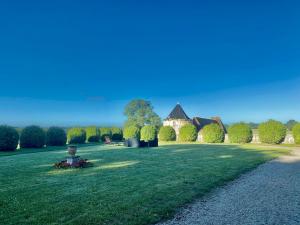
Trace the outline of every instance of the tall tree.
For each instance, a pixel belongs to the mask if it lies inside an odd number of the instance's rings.
[[[135,126],[142,127],[145,125],[152,125],[156,127],[162,126],[161,125],[161,120],[159,116],[153,111],[153,107],[150,101],[148,101],[141,99],[137,99],[130,101],[126,106],[124,112],[125,116],[127,117],[127,121],[125,122],[125,126],[129,126],[133,125]]]

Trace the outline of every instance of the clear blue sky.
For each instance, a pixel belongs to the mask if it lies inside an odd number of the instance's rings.
[[[253,1],[81,1],[8,1],[2,0],[0,6],[0,122],[15,125],[39,124],[43,125],[120,124],[124,121],[123,108],[128,101],[135,98],[144,98],[151,101],[159,115],[164,118],[179,101],[190,116],[202,116],[207,117],[218,115],[227,123],[244,120],[258,122],[270,118],[286,121],[291,118],[300,120],[300,1],[271,1],[267,0]]]

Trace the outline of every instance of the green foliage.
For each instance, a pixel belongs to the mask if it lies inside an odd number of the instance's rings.
[[[202,136],[203,134],[203,138],[204,142],[209,143],[220,143],[224,142],[225,135],[224,132],[218,124],[214,123],[204,126],[202,130],[201,131]]]
[[[292,131],[294,139],[296,144],[300,144],[300,123],[298,123],[294,125]]]
[[[290,130],[292,130],[294,125],[296,125],[298,122],[295,120],[290,120],[284,125]]]
[[[184,125],[180,128],[179,133],[179,141],[186,142],[192,142],[197,140],[197,130],[195,126],[191,124],[187,124],[185,125]]]
[[[100,138],[100,133],[99,129],[95,126],[90,126],[85,128],[86,134],[86,138],[87,142],[99,142]]]
[[[111,138],[112,137],[111,130],[110,128],[106,127],[101,127],[100,129],[99,127],[101,139],[103,141],[105,141],[105,137]]]
[[[231,143],[248,143],[252,141],[253,133],[252,135],[252,130],[248,124],[244,123],[236,123],[229,127],[228,132],[229,139]]]
[[[258,128],[260,141],[263,143],[272,144],[279,144],[283,142],[285,138],[287,130],[287,129],[281,122],[273,120],[270,120],[266,122],[260,124]]]
[[[172,128],[174,127],[168,126],[162,126],[159,131],[159,140],[162,141],[175,141],[176,139],[176,133],[174,129]]]
[[[134,126],[129,126],[124,128],[123,133],[124,139],[126,139],[135,138],[140,139],[140,129],[138,127]]]
[[[112,127],[111,130],[111,134],[113,142],[114,141],[122,141],[123,137],[123,133],[121,128],[116,127]]]
[[[66,145],[67,139],[66,133],[63,128],[57,127],[51,127],[47,130],[46,135],[46,145],[49,146],[62,146]]]
[[[146,142],[152,141],[156,139],[157,137],[157,131],[155,126],[151,125],[144,125],[146,126],[142,127],[140,134],[141,132],[141,140],[145,141]]]
[[[81,144],[85,143],[86,139],[86,132],[83,128],[75,127],[70,129],[69,129],[67,133],[67,137],[69,145],[70,144]]]
[[[18,144],[19,139],[19,135],[17,131],[17,130],[12,127],[4,125],[1,125],[0,128],[0,151],[12,151],[16,149]]]
[[[133,100],[126,105],[124,112],[125,116],[127,116],[127,120],[125,123],[125,127],[132,126],[142,127],[145,125],[152,125],[157,127],[157,128],[161,126],[161,120],[159,116],[153,111],[153,106],[152,106],[150,101],[146,101],[141,99],[135,99],[137,100]]]
[[[46,135],[44,130],[38,126],[28,126],[23,129],[20,138],[20,147],[23,148],[40,148],[44,147],[46,139]]]

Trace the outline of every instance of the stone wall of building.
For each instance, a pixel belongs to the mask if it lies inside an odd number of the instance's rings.
[[[176,133],[177,138],[179,134],[179,129],[184,125],[193,123],[191,122],[193,121],[178,119],[174,120],[167,120],[163,121],[163,126],[169,126],[173,127]]]

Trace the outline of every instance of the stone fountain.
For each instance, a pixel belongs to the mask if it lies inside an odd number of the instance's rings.
[[[68,152],[70,156],[68,157],[67,158],[67,163],[72,166],[79,162],[80,158],[81,157],[77,156],[76,157],[77,147],[76,145],[69,145],[68,148]]]

